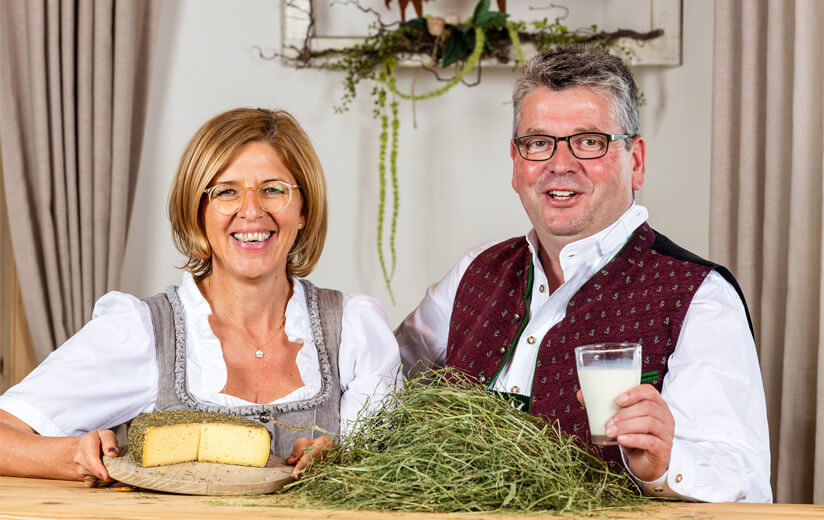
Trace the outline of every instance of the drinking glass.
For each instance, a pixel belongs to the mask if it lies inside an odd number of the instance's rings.
[[[605,424],[610,417],[620,409],[615,399],[622,393],[641,383],[641,345],[636,343],[603,343],[582,346],[575,348],[576,363],[579,381],[585,402],[592,443],[603,446],[618,444],[615,440],[607,437],[605,433]]]

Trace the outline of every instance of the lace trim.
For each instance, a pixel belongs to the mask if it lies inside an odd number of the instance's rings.
[[[186,362],[185,312],[177,292],[177,286],[172,285],[166,289],[165,294],[172,307],[174,319],[175,341],[174,389],[177,396],[187,407],[202,411],[225,413],[240,416],[256,416],[288,413],[318,408],[330,399],[333,381],[330,364],[322,330],[316,287],[307,280],[298,280],[304,287],[314,345],[317,351],[322,379],[320,393],[313,397],[305,400],[276,404],[266,404],[230,407],[201,403],[190,394],[186,380]]]

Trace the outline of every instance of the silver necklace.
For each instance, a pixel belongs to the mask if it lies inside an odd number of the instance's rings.
[[[284,312],[284,315],[279,326],[275,330],[274,334],[264,342],[260,344],[250,340],[248,338],[237,324],[226,315],[219,315],[220,320],[224,320],[235,328],[242,338],[244,340],[256,348],[255,353],[255,357],[259,359],[264,357],[263,347],[269,344],[285,326],[286,317]],[[212,279],[210,275],[208,279],[208,284],[210,296],[211,297],[212,290],[211,285]],[[291,288],[290,290],[290,298],[291,296]]]
[[[286,317],[284,315],[279,326],[275,329],[275,333],[268,339],[264,342],[258,343],[249,340],[240,327],[226,315],[220,317],[233,326],[238,332],[242,338],[254,347],[256,346],[255,357],[259,359],[264,357],[263,347],[269,344],[285,326]]]

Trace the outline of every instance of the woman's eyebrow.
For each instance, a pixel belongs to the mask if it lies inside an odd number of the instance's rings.
[[[276,177],[272,178],[264,179],[257,184],[258,186],[266,183],[273,182],[284,182],[289,183],[285,178]],[[243,184],[238,181],[217,181],[211,186],[224,185],[240,186]]]

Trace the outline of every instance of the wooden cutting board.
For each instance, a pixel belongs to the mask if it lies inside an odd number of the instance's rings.
[[[190,462],[150,467],[143,467],[135,463],[124,448],[124,453],[117,457],[103,456],[103,462],[111,478],[133,486],[159,491],[182,494],[199,495],[246,495],[271,493],[293,481],[292,474],[294,467],[284,464],[283,459],[271,455],[266,467],[256,467],[204,462]]]

